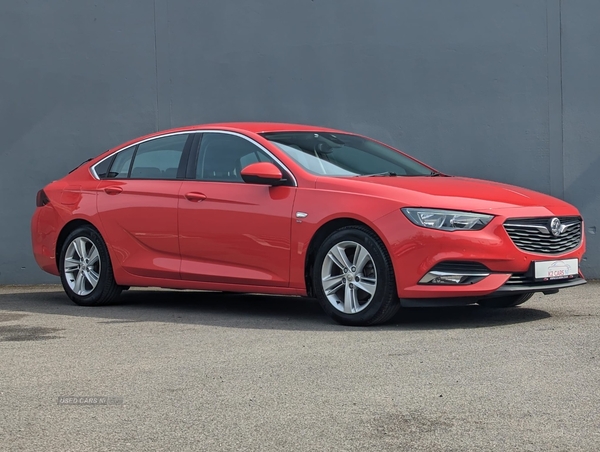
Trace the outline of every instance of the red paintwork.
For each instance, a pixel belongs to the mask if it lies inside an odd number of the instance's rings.
[[[179,278],[180,252],[177,215],[179,198],[182,181],[158,180],[112,180],[96,181],[97,227],[109,245],[112,259],[117,262],[120,269],[137,276],[154,277]],[[118,187],[123,189],[118,195],[106,193],[107,188],[113,189]]]
[[[307,172],[258,133],[277,131],[318,131],[340,133],[336,130],[302,125],[259,123],[227,123],[188,127],[161,132],[136,139],[112,149],[43,189],[51,202],[36,209],[32,221],[32,236],[35,259],[45,271],[57,275],[56,244],[60,231],[72,220],[83,220],[95,226],[108,244],[116,281],[126,286],[156,286],[185,289],[201,289],[306,295],[305,270],[307,249],[317,230],[330,221],[345,218],[362,222],[374,230],[382,240],[392,258],[399,297],[410,298],[477,296],[490,294],[503,285],[511,273],[525,272],[532,261],[574,257],[581,259],[585,250],[585,241],[574,251],[556,257],[524,252],[515,247],[501,224],[509,217],[560,216],[580,215],[576,208],[558,199],[526,189],[492,182],[456,177],[403,177],[337,178],[316,176]],[[108,154],[143,139],[177,131],[197,131],[224,130],[243,134],[267,148],[285,164],[297,180],[297,187],[182,180],[96,180],[88,169]],[[415,227],[399,210],[407,206],[465,210],[494,214],[495,218],[483,230],[450,232]],[[445,260],[463,260],[480,262],[498,273],[470,286],[429,286],[416,283],[435,264]],[[264,172],[263,163],[253,164],[253,173]],[[308,212],[307,218],[296,219],[295,212]]]
[[[249,165],[243,169],[242,169],[241,173],[242,177],[247,176],[254,176],[275,181],[281,180],[282,174],[280,170],[273,164],[269,162],[258,162]]]
[[[292,210],[297,189],[292,187],[272,187],[252,184],[197,181],[184,181],[179,193],[200,192],[207,197],[201,202],[191,202],[182,195],[179,200],[178,220],[181,250],[181,278],[187,280],[287,287],[289,280],[290,238]]]

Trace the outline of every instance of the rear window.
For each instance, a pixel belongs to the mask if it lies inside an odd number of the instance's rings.
[[[112,164],[108,173],[107,174],[107,178],[124,179],[128,177],[131,160],[133,156],[135,150],[135,146],[134,146],[121,151],[114,156]]]
[[[189,134],[177,134],[153,139],[120,151],[94,166],[94,170],[99,178],[125,179],[129,178],[136,179],[176,179],[183,153]]]
[[[178,170],[188,136],[188,134],[179,134],[155,139],[140,144],[135,155],[130,176],[131,178],[152,179],[176,179]]]

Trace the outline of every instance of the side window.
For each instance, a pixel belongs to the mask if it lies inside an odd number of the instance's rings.
[[[135,149],[135,145],[116,154],[114,158],[109,172],[107,173],[106,178],[124,179],[128,177],[131,160]]]
[[[94,166],[94,170],[97,174],[98,178],[103,179],[107,177],[109,169],[113,159],[113,157],[109,157]]]
[[[187,134],[179,134],[155,139],[142,143],[138,147],[131,170],[130,178],[135,179],[176,179],[185,144],[189,135]]]
[[[238,136],[222,133],[204,133],[202,137],[196,169],[196,179],[203,180],[238,182],[243,182],[240,172],[245,167],[252,163],[259,162],[273,162],[273,159],[266,154],[261,149],[251,142]]]

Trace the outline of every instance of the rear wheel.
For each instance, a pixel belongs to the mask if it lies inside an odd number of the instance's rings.
[[[478,303],[480,306],[488,308],[507,308],[516,306],[521,304],[525,302],[531,298],[535,293],[527,293],[525,294],[520,294],[479,300]]]
[[[100,234],[90,226],[83,226],[73,231],[65,240],[60,255],[59,265],[61,281],[64,289],[71,300],[80,305],[87,306],[105,305],[117,300],[122,290],[115,282],[107,248]]]
[[[315,293],[324,311],[339,323],[349,325],[375,325],[389,320],[398,310],[400,306],[396,291],[396,286],[391,260],[381,240],[369,229],[359,226],[348,226],[333,232],[322,244],[316,256],[313,268],[312,279]]]

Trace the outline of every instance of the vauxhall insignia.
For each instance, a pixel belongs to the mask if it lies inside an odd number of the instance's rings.
[[[575,206],[528,190],[522,199],[520,189],[479,180],[447,177],[401,152],[366,137],[325,128],[275,123],[229,123],[170,130],[129,141],[86,163],[61,180],[48,184],[36,194],[36,209],[30,223],[34,258],[42,269],[59,277],[69,299],[82,306],[99,306],[117,301],[124,287],[157,286],[166,288],[313,296],[328,315],[343,325],[373,325],[390,320],[404,306],[450,306],[476,303],[487,308],[512,308],[525,302],[536,292],[553,292],[586,283],[578,268],[585,251],[583,223]],[[179,188],[161,182],[182,174],[194,177],[178,180]],[[75,193],[78,202],[64,202]],[[82,208],[88,222],[81,221]]]

